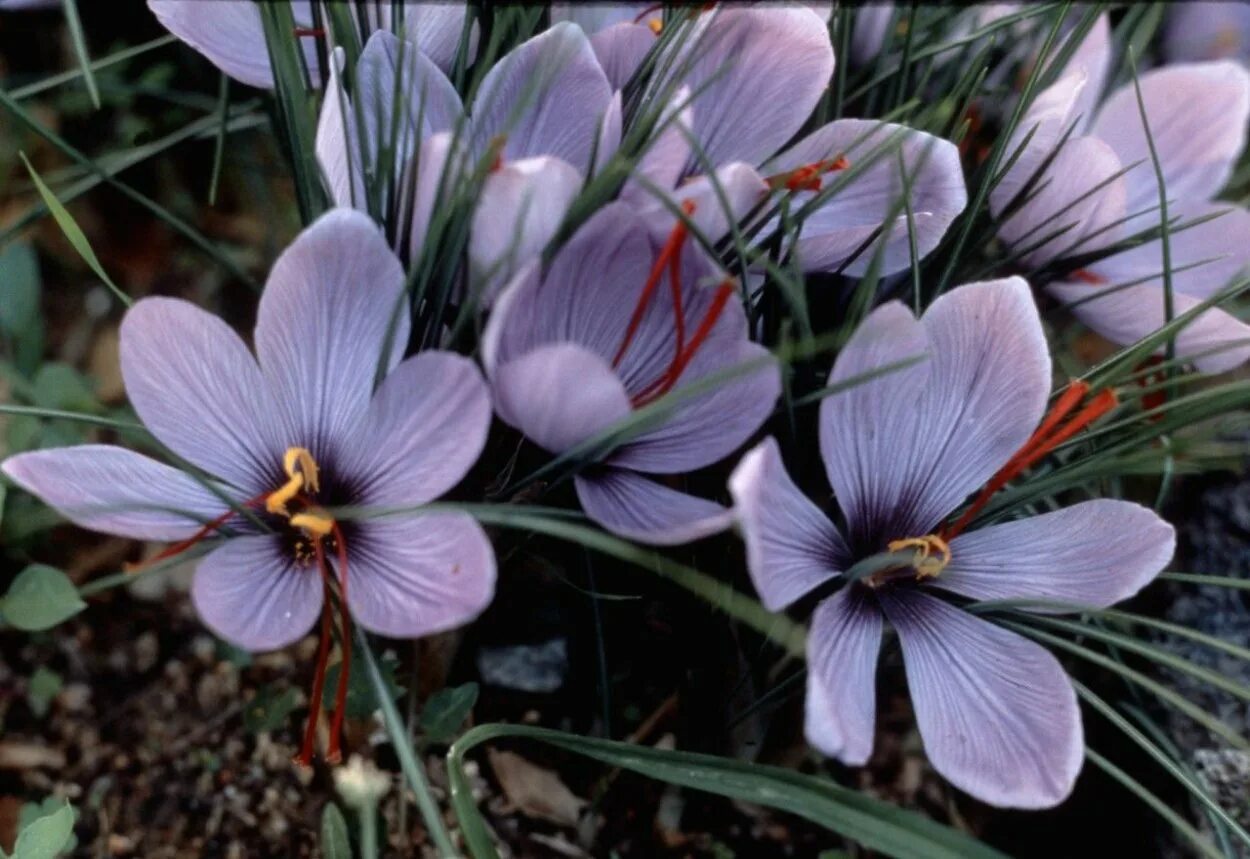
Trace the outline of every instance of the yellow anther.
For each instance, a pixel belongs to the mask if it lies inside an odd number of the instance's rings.
[[[653,18],[647,21],[647,25],[655,35],[659,35],[663,28],[662,20],[658,18]]]
[[[287,505],[296,495],[305,490],[316,493],[319,489],[319,469],[311,454],[305,447],[290,447],[284,454],[283,467],[289,479],[286,483],[266,498],[266,508],[269,513],[277,515],[287,515]]]
[[[324,538],[333,532],[335,521],[323,510],[319,508],[313,508],[302,513],[294,515],[290,519],[291,525],[301,529],[312,538]]]
[[[951,561],[951,552],[948,543],[935,533],[921,537],[891,541],[886,548],[891,552],[897,552],[909,548],[916,548],[911,564],[916,573],[918,579],[937,577]]]

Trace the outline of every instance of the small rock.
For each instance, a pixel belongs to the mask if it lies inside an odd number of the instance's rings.
[[[551,693],[562,686],[569,667],[567,639],[555,638],[538,644],[501,646],[483,646],[478,653],[477,664],[483,680],[493,685],[530,693]]]

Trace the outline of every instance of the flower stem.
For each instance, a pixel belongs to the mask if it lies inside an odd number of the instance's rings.
[[[357,624],[355,631],[362,660],[382,711],[384,724],[397,754],[406,780],[416,796],[417,804],[430,836],[440,856],[446,859],[454,859],[457,853],[432,793],[422,764],[414,753],[412,743],[404,722],[391,696],[363,629]],[[362,841],[365,835],[362,819]]]

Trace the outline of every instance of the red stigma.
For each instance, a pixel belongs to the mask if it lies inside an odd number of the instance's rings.
[[[840,154],[833,158],[825,159],[770,177],[767,181],[773,189],[783,188],[789,191],[820,191],[822,187],[822,177],[825,173],[843,170],[849,167],[850,163],[844,154]]]
[[[1107,283],[1107,279],[1085,268],[1081,268],[1071,272],[1070,277],[1081,282],[1092,285],[1103,285]]]
[[[293,32],[295,36],[300,37],[324,38],[326,33],[324,28],[295,27]]]
[[[971,504],[953,524],[942,529],[940,533],[948,541],[961,533],[973,519],[988,503],[992,496],[1018,475],[1034,465],[1062,443],[1113,409],[1119,403],[1115,391],[1109,388],[1100,391],[1065,424],[1059,426],[1089,392],[1089,384],[1076,380],[1070,383],[1029,439],[988,482]]]
[[[644,406],[660,398],[671,390],[699,349],[709,336],[722,312],[735,291],[735,282],[731,279],[723,282],[717,287],[717,291],[707,312],[688,344],[675,357],[665,372],[631,399],[631,404],[636,408]]]
[[[231,509],[207,523],[193,535],[189,538],[173,544],[152,557],[138,564],[125,564],[124,571],[130,573],[137,573],[150,566],[172,558],[188,550],[216,532],[236,515],[237,510]],[[241,503],[239,506],[243,508],[252,508],[257,507],[267,498],[268,492]]]
[[[613,369],[618,367],[634,338],[651,299],[658,286],[666,265],[671,265],[673,270],[679,270],[681,250],[688,236],[688,226],[684,220],[679,220],[656,257],[627,326],[625,334],[612,362]],[[684,336],[684,313],[681,306],[680,279],[672,282],[674,305],[679,336]],[[682,211],[688,217],[694,213],[696,205],[693,201],[687,200],[682,203]]]
[[[645,19],[652,14],[659,11],[662,11],[664,4],[662,3],[656,3],[646,8],[636,16],[633,22],[635,24],[642,24]]]
[[[348,560],[345,540],[341,529],[335,521],[332,532],[338,565],[341,661],[336,687],[335,700],[325,758],[328,763],[337,765],[342,759],[341,745],[342,727],[345,715],[351,657],[351,624],[348,597]],[[309,714],[300,751],[293,761],[304,768],[310,766],[314,755],[316,736],[332,639],[332,578],[322,539],[316,538],[313,543],[316,562],[323,586],[323,602],[321,632],[312,687],[310,693]]]

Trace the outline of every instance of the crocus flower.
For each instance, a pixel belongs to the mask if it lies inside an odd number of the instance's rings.
[[[1175,65],[1148,71],[1139,77],[1142,105],[1131,82],[1102,100],[1099,96],[1110,46],[1105,19],[1101,19],[1075,63],[1065,67],[1059,80],[1035,99],[1007,148],[1008,157],[1018,152],[1016,163],[990,195],[991,213],[1000,220],[999,235],[1033,268],[1074,256],[1104,250],[1129,236],[1160,224],[1159,190],[1142,111],[1143,106],[1167,192],[1175,314],[1187,311],[1218,292],[1250,262],[1250,214],[1242,207],[1216,201],[1245,145],[1250,113],[1250,73],[1231,61]],[[1166,323],[1162,237],[1098,259],[1046,287],[1085,324],[1115,343],[1132,344]],[[1199,315],[1176,335],[1176,353],[1207,373],[1225,371],[1250,359],[1250,328],[1224,309],[1212,308]]]
[[[874,740],[875,674],[885,619],[898,633],[919,731],[933,766],[955,786],[994,805],[1033,808],[1055,805],[1070,792],[1083,758],[1082,725],[1073,686],[1049,651],[942,598],[941,592],[975,600],[1019,599],[1106,607],[1137,592],[1163,568],[1174,551],[1174,529],[1150,510],[1130,502],[1103,499],[973,530],[966,528],[995,490],[1115,404],[1108,390],[1078,409],[1085,388],[1070,385],[1043,421],[1052,372],[1047,347],[1028,285],[1020,278],[961,286],[937,299],[919,320],[900,302],[889,302],[870,314],[837,358],[829,382],[841,382],[917,355],[925,359],[826,398],[819,414],[819,450],[847,527],[840,531],[788,477],[774,440],[768,439],[745,456],[729,481],[746,547],[749,573],[767,608],[778,611],[805,597],[816,602],[810,625],[805,733],[812,746],[851,765],[868,760]],[[884,563],[867,577],[841,581],[856,562],[885,554]],[[973,502],[958,515],[963,500],[980,489]]]
[[[309,761],[329,647],[333,605],[341,611],[343,660],[329,758],[336,757],[350,651],[349,619],[380,635],[415,637],[458,626],[479,613],[492,597],[496,568],[490,543],[472,517],[455,512],[339,522],[328,509],[337,506],[401,507],[428,503],[456,485],[476,459],[491,421],[488,391],[476,367],[465,357],[434,350],[400,361],[408,335],[406,316],[400,312],[405,274],[370,219],[350,210],[334,210],[305,230],[275,263],[259,306],[254,356],[225,323],[183,300],[150,297],[137,302],[123,319],[120,350],[122,375],[133,407],[155,439],[207,476],[203,480],[119,446],[87,445],[18,454],[3,462],[3,473],[72,521],[92,530],[143,540],[179,541],[159,558],[171,556],[212,535],[223,538],[196,568],[191,595],[199,616],[219,636],[247,650],[279,649],[303,637],[321,616],[322,634],[308,730],[299,760]],[[379,365],[386,376],[374,391]]]
[[[493,161],[478,198],[469,247],[470,277],[480,297],[488,301],[519,267],[548,243],[587,176],[615,150],[619,137],[619,106],[584,34],[572,24],[558,24],[507,53],[487,72],[467,112],[448,77],[414,45],[379,30],[363,49],[356,71],[359,126],[350,97],[342,89],[336,65],[318,125],[317,152],[335,203],[367,209],[366,177],[376,175],[383,152],[393,158],[400,191],[392,196],[383,188],[380,204],[401,254],[415,259],[422,248],[440,185],[445,193],[482,158]]]
[[[149,7],[166,29],[204,56],[225,74],[244,83],[261,88],[273,88],[274,81],[260,8],[253,0],[148,0]],[[402,34],[420,47],[423,53],[444,70],[452,69],[464,29],[466,9],[463,3],[449,2],[427,3],[402,3],[394,8],[391,1],[363,2],[356,0],[350,10],[353,21],[365,24],[364,32],[359,34],[362,41],[375,30],[387,30],[392,26],[394,12],[402,12]],[[321,77],[316,40],[326,38],[325,28],[316,27],[312,0],[291,0],[291,7],[297,30],[293,35],[300,38],[308,68],[315,82]],[[471,33],[470,49],[474,41]]]
[[[695,225],[715,241],[732,219],[740,220],[774,192],[790,192],[792,212],[812,202],[829,174],[855,167],[845,186],[833,193],[804,221],[792,251],[804,271],[839,271],[856,277],[865,273],[883,241],[882,274],[890,274],[911,265],[907,215],[901,203],[902,189],[909,186],[917,250],[922,257],[932,251],[967,201],[957,149],[947,141],[897,125],[843,119],[826,124],[782,151],[808,120],[829,85],[835,62],[826,22],[810,7],[718,7],[700,16],[673,49],[674,54],[658,61],[672,70],[651,88],[658,94],[673,92],[668,116],[688,100],[689,117],[679,115],[640,160],[638,170],[643,179],[623,188],[621,198],[638,207],[661,236],[671,228],[671,211],[685,201],[696,202]],[[723,213],[722,194],[729,204],[729,213]]]
[[[1182,62],[1227,59],[1237,60],[1244,64],[1250,64],[1250,6],[1243,3],[1203,2],[1195,0],[1170,4],[1164,31],[1163,47],[1168,59],[1173,62]]]
[[[748,339],[747,324],[736,285],[677,229],[657,253],[642,219],[624,203],[611,203],[592,216],[556,254],[545,271],[533,260],[500,295],[482,339],[483,359],[492,387],[498,416],[553,454],[567,452],[632,415],[673,391],[674,408],[659,415],[609,454],[604,462],[575,476],[575,488],[587,516],[616,534],[654,544],[677,544],[726,528],[731,514],[725,508],[649,479],[643,474],[678,475],[706,466],[728,455],[763,423],[780,391],[779,371],[765,349]],[[720,383],[693,392],[686,387],[723,371]]]

